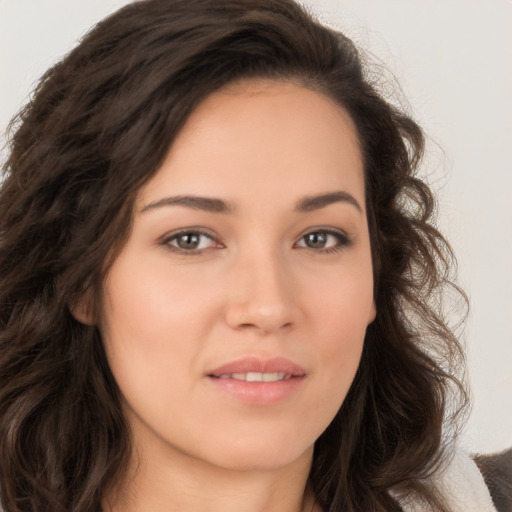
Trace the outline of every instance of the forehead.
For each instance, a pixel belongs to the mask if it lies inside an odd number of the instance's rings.
[[[163,164],[143,190],[140,199],[143,206],[165,190],[177,194],[193,193],[223,197],[268,198],[283,199],[283,191],[307,195],[334,190],[347,189],[361,200],[364,195],[364,181],[362,161],[356,131],[351,119],[342,107],[321,93],[292,83],[257,80],[232,84],[212,94],[197,107],[173,143]]]

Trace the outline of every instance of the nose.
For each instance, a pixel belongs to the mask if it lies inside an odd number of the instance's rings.
[[[278,257],[260,249],[257,253],[253,252],[245,257],[240,256],[232,269],[229,284],[229,297],[226,312],[226,322],[232,328],[238,330],[243,329],[256,331],[263,334],[278,332],[291,329],[297,322],[301,314],[298,302],[298,291],[290,268]]]

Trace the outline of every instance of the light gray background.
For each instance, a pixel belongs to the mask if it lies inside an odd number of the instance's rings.
[[[459,281],[471,297],[471,311],[465,332],[473,397],[473,409],[462,441],[471,451],[496,451],[512,444],[512,327],[512,103],[512,2],[508,0],[441,0],[421,1],[399,0],[310,0],[304,3],[312,6],[324,21],[342,29],[387,66],[397,78],[409,102],[412,113],[425,129],[431,141],[429,156],[426,161],[430,181],[440,198],[440,226],[451,242],[459,258]],[[10,118],[26,100],[37,78],[56,60],[72,48],[76,41],[92,25],[108,13],[129,2],[125,0],[0,0],[0,129],[2,135]]]

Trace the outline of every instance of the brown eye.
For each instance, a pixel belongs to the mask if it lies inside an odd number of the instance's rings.
[[[210,236],[205,233],[190,231],[183,231],[167,237],[163,241],[163,243],[173,250],[192,253],[201,251],[212,247],[216,245],[216,241]]]
[[[311,248],[318,249],[324,248],[327,242],[328,236],[326,233],[318,232],[313,232],[315,233],[310,233],[304,236],[305,241],[307,246]]]
[[[315,250],[326,253],[340,250],[350,244],[350,240],[344,233],[331,230],[320,230],[316,231],[313,231],[302,236],[297,245],[300,247]]]
[[[176,238],[176,245],[182,249],[197,249],[200,243],[200,237],[202,236],[195,233],[191,233],[182,235]]]

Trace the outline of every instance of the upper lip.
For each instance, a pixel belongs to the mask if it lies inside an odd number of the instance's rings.
[[[207,372],[208,375],[216,377],[238,373],[247,373],[251,372],[260,373],[283,373],[292,376],[303,376],[307,373],[303,367],[284,357],[264,358],[250,356],[234,360]]]

